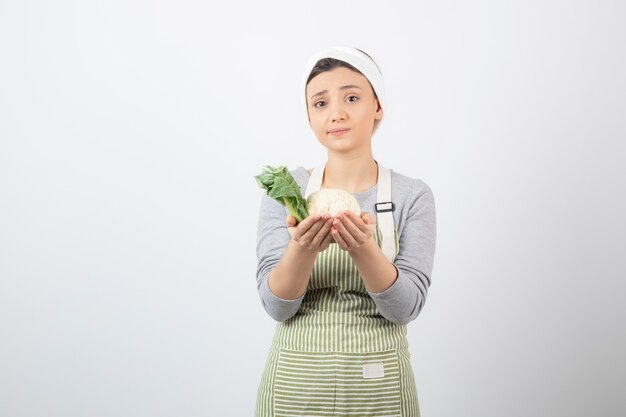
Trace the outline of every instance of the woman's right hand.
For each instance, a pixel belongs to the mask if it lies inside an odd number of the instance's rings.
[[[325,250],[334,240],[330,231],[334,219],[329,215],[319,215],[309,216],[298,224],[294,216],[288,215],[287,220],[288,230],[293,240],[306,250],[319,252]]]

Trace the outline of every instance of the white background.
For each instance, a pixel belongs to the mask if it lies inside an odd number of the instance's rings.
[[[0,415],[4,417],[251,416],[275,324],[263,309],[257,294],[255,240],[261,190],[253,179],[265,164],[313,167],[327,156],[306,123],[300,91],[301,73],[310,54],[334,44],[361,47],[379,62],[387,87],[388,103],[385,118],[373,140],[374,156],[385,166],[426,182],[436,195],[437,247],[430,290],[424,311],[407,327],[422,417],[622,416],[626,414],[625,318],[626,270],[626,174],[622,165],[626,157],[626,3],[619,1],[433,1],[383,5],[381,1],[237,2],[210,5],[207,1],[1,1],[0,17]]]

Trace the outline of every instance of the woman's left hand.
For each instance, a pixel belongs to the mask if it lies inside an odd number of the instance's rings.
[[[335,241],[342,250],[350,251],[357,249],[369,242],[369,240],[373,238],[373,234],[375,229],[376,219],[375,214],[364,212],[359,216],[349,211],[344,211],[336,217],[331,228],[331,233]]]

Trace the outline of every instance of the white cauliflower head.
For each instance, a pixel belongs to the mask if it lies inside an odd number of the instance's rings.
[[[322,214],[329,214],[334,217],[343,211],[350,211],[360,217],[361,210],[357,200],[354,196],[345,190],[329,188],[323,188],[318,191],[311,193],[307,199],[307,210],[309,215]]]

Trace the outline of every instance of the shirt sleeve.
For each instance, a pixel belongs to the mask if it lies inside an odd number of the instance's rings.
[[[261,302],[266,312],[276,321],[283,321],[293,316],[297,312],[304,297],[304,294],[297,298],[292,300],[283,299],[275,295],[271,290],[268,283],[269,274],[281,259],[291,238],[287,228],[286,221],[288,211],[282,204],[264,193],[261,200],[258,219],[256,252],[258,260],[256,274],[258,291]]]
[[[380,293],[368,292],[377,306],[379,313],[392,322],[399,324],[405,324],[415,319],[425,304],[428,289],[431,283],[431,278],[436,242],[436,212],[433,192],[425,182],[419,180],[413,184],[409,209],[400,236],[398,253],[393,263],[398,273],[396,281],[388,288]]]

